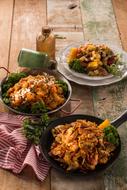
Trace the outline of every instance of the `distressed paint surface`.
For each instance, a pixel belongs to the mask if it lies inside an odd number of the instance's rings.
[[[75,31],[71,32],[65,31],[67,32],[62,32],[62,31],[61,27],[59,30],[61,29],[61,32],[54,31],[54,33],[60,36],[66,38],[64,39],[57,39],[56,42],[56,55],[58,55],[60,51],[62,51],[64,48],[72,43],[76,42],[74,41],[79,41],[83,40],[83,32],[79,31],[80,32]]]
[[[101,0],[81,0],[81,7],[82,17],[84,32],[84,36],[86,40],[90,40],[105,41],[115,45],[117,45],[119,46],[121,42],[120,41],[114,14],[112,5],[111,0],[105,0],[107,1]]]
[[[54,28],[56,27],[65,29],[64,28],[64,25],[67,28],[77,27],[81,27],[81,18],[79,6],[79,0],[67,1],[69,0],[47,0],[48,19],[48,24]],[[69,9],[68,7],[70,4],[70,2],[78,6],[73,9]]]
[[[84,29],[84,35],[86,40],[97,40],[100,42],[104,40],[110,43],[118,46],[121,47],[121,44],[118,30],[113,10],[112,3],[110,0],[103,1],[103,0],[98,1],[94,0],[81,0],[82,16],[83,23]],[[127,96],[126,98],[127,90],[127,80],[126,80],[119,82],[120,83],[109,85],[111,86],[103,87],[93,88],[93,95],[95,115],[104,118],[114,119],[118,116],[126,109],[127,105]],[[113,166],[105,172],[105,179],[104,177],[105,185],[105,189],[108,190],[112,190],[127,189],[127,157],[126,153],[127,149],[127,126],[125,122],[118,130],[119,131],[122,142],[122,150],[120,156]]]
[[[48,0],[47,3],[47,21],[49,25],[53,26],[54,32],[59,35],[65,37],[65,39],[57,39],[57,52],[58,52],[63,49],[71,43],[74,42],[78,42],[84,40],[82,27],[81,26],[81,13],[79,9],[79,0],[68,1],[68,0],[63,1],[61,0]],[[52,169],[51,174],[51,190],[69,190],[67,189],[74,190],[86,190],[103,190],[104,184],[101,176],[96,176],[93,181],[93,177],[87,178],[69,178],[60,174],[56,170]],[[90,87],[80,86],[76,84],[72,83],[71,82],[72,86],[73,93],[72,97],[75,98],[79,98],[82,100],[82,104],[78,110],[76,110],[75,114],[78,113],[85,114],[89,114],[93,115],[94,114],[93,110],[92,95],[91,91],[92,92]],[[71,10],[67,9],[70,2],[77,4],[77,6],[75,9]],[[73,104],[72,107],[74,106]]]

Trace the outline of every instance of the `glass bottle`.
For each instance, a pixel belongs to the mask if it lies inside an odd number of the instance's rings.
[[[48,26],[44,26],[43,28],[42,26],[42,30],[41,34],[38,35],[36,39],[36,50],[38,51],[47,53],[51,60],[55,60],[55,37],[53,33],[52,34],[52,29]]]

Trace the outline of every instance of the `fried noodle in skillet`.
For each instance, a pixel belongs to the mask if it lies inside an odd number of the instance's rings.
[[[97,127],[99,126],[95,123],[89,121],[83,120],[76,120],[76,121],[69,124],[61,125],[59,125],[53,129],[52,130],[52,134],[54,138],[49,154],[51,156],[56,160],[59,161],[62,166],[67,170],[77,170],[77,169],[85,171],[92,170],[94,170],[98,164],[106,164],[110,158],[116,148],[116,145],[111,143],[106,140],[104,132],[103,127]]]

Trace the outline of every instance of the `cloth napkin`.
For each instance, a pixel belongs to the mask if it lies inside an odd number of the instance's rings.
[[[0,113],[0,167],[6,169],[8,169],[17,174],[19,174],[25,167],[27,165],[31,166],[38,179],[42,181],[46,178],[47,175],[49,170],[49,166],[47,162],[44,159],[40,152],[39,147],[32,144],[27,140],[22,131],[22,122],[24,117],[23,116],[19,116],[6,113]]]

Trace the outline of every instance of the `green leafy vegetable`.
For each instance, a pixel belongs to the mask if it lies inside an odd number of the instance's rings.
[[[38,145],[40,141],[40,136],[41,138],[42,133],[47,127],[49,124],[50,120],[47,114],[46,113],[44,114],[38,119],[34,119],[28,118],[24,119],[23,124],[23,132],[27,139],[31,141],[33,144]]]
[[[107,66],[107,68],[108,72],[114,75],[115,76],[121,76],[121,72],[119,68],[119,65],[115,64],[111,64],[113,65]]]
[[[42,100],[38,102],[32,104],[31,108],[31,112],[36,114],[42,112],[40,113],[44,112],[43,113],[49,110],[47,109],[45,104]]]
[[[10,102],[9,98],[7,94],[8,89],[13,86],[14,86],[14,84],[18,82],[21,78],[28,76],[27,75],[27,74],[22,72],[20,73],[13,73],[9,75],[7,80],[2,85],[2,98],[5,103],[6,104],[10,104]]]
[[[60,85],[59,86],[63,89],[64,95],[65,97],[67,95],[68,91],[68,87],[66,83],[64,81],[60,80],[56,80],[56,83]]]
[[[74,70],[78,72],[83,73],[85,72],[84,68],[82,67],[79,60],[77,59],[75,59],[69,63],[69,67]]]
[[[119,144],[119,138],[118,133],[116,129],[116,128],[111,125],[105,128],[104,129],[105,139],[109,142],[113,144],[118,146]]]
[[[20,106],[16,108],[15,109],[20,112],[29,113],[31,109],[31,107],[28,103],[24,103],[26,104],[23,104]]]
[[[4,92],[8,92],[7,91],[10,87],[14,86],[14,84],[18,82],[21,78],[23,78],[27,76],[27,74],[23,72],[19,72],[21,73],[11,73],[6,81],[2,86],[2,90],[3,94]]]
[[[114,75],[115,76],[121,76],[122,74],[120,67],[124,65],[125,64],[127,63],[125,63],[121,61],[120,61],[122,57],[122,54],[116,54],[115,56],[114,63],[113,63],[109,65],[105,65],[106,68],[108,72]]]

